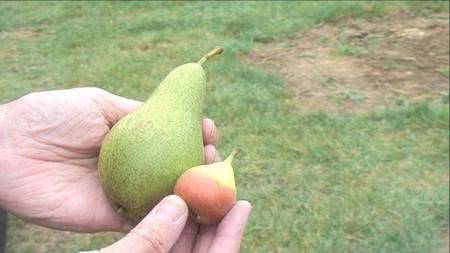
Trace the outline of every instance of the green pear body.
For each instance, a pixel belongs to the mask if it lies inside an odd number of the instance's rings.
[[[157,202],[165,196],[171,194],[177,179],[184,171],[203,163],[203,145],[201,123],[201,115],[206,89],[205,72],[201,65],[194,63],[189,63],[180,66],[173,70],[161,83],[146,102],[123,118],[113,127],[106,137],[102,145],[99,157],[99,171],[101,183],[107,197],[111,203],[120,213],[134,220],[141,220]]]

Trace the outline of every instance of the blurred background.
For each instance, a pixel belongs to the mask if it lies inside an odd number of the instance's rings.
[[[449,2],[156,2],[152,3],[138,2],[0,2],[0,103],[5,103],[33,91],[89,86],[97,86],[119,95],[144,101],[164,77],[176,66],[197,60],[215,45],[223,46],[226,52],[206,65],[210,85],[204,113],[215,121],[221,131],[222,141],[217,147],[225,155],[237,144],[244,150],[236,164],[236,178],[239,198],[251,200],[254,208],[241,249],[245,252],[448,252],[449,198]],[[69,252],[102,248],[122,236],[116,233],[84,234],[56,231],[29,224],[9,215],[6,248],[6,252]]]

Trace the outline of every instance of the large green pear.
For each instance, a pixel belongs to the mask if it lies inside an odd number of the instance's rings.
[[[157,202],[165,196],[171,194],[177,179],[185,171],[203,163],[203,146],[201,117],[206,88],[205,72],[201,64],[211,57],[222,52],[221,48],[215,48],[197,63],[187,63],[176,68],[164,79],[145,103],[121,119],[110,131],[105,138],[100,151],[99,160],[99,171],[101,184],[110,202],[118,212],[133,220],[141,220]]]

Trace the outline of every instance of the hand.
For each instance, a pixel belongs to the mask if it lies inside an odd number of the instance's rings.
[[[239,251],[241,241],[247,220],[251,211],[251,205],[246,201],[238,201],[224,218],[218,226],[199,226],[188,217],[188,210],[186,205],[180,197],[172,195],[165,198],[125,237],[112,245],[99,251],[105,253],[133,252],[137,253],[152,252],[170,252],[174,253],[185,252],[233,253]]]
[[[117,96],[97,88],[78,88],[74,89],[33,93],[0,107],[0,206],[17,216],[34,223],[53,228],[67,230],[84,232],[107,231],[129,231],[131,225],[111,208],[99,183],[97,168],[98,153],[103,139],[113,125],[120,119],[142,103]],[[211,120],[205,118],[202,123],[205,148],[205,162],[209,163],[215,160],[220,159],[213,145],[217,138],[216,128]]]

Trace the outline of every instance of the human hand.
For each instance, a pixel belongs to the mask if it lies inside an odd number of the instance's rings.
[[[100,250],[100,252],[105,253],[133,252],[137,253],[152,252],[159,252],[184,253],[189,252],[230,253],[239,252],[241,242],[246,223],[252,208],[249,202],[245,201],[238,201],[218,225],[199,226],[188,217],[188,210],[186,205],[182,199],[175,195],[170,195],[162,200],[140,223],[123,238],[115,243],[107,247]]]
[[[74,89],[32,93],[8,104],[0,106],[0,206],[15,215],[31,222],[58,229],[84,232],[107,231],[119,231],[128,232],[131,227],[127,220],[117,214],[110,206],[99,183],[97,168],[98,155],[103,138],[117,121],[142,103],[117,96],[97,88],[78,88]],[[213,122],[208,119],[203,119],[203,135],[205,147],[205,164],[220,159],[213,145],[217,138],[217,132]]]

